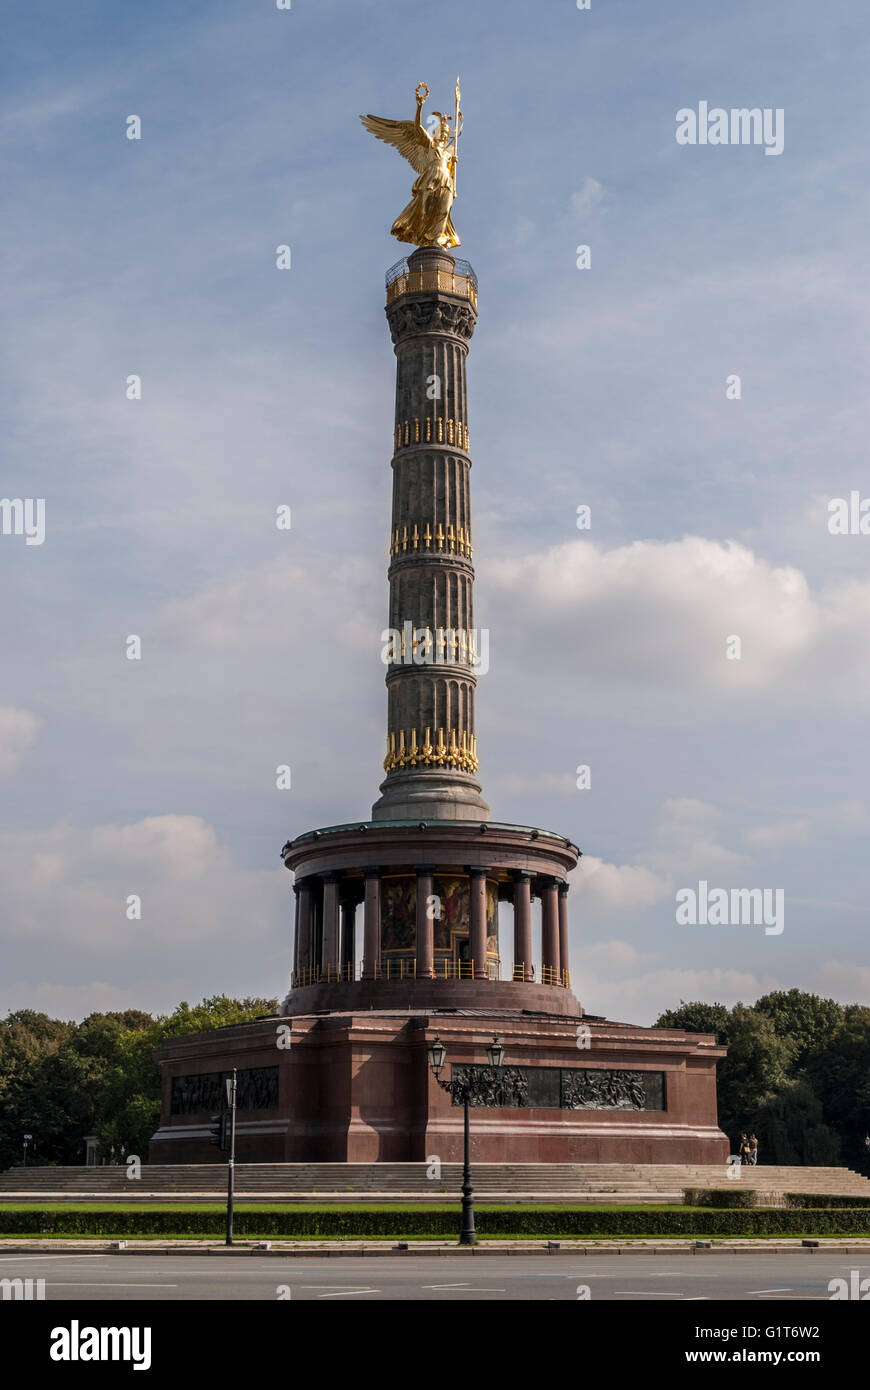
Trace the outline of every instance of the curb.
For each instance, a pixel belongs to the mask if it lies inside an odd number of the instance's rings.
[[[705,1248],[696,1248],[693,1243],[652,1244],[631,1242],[600,1244],[559,1242],[557,1247],[536,1242],[527,1244],[493,1242],[472,1247],[429,1243],[409,1244],[404,1250],[386,1243],[355,1245],[333,1242],[315,1246],[272,1243],[271,1249],[258,1249],[255,1242],[238,1243],[231,1247],[221,1244],[148,1245],[128,1243],[119,1248],[117,1243],[99,1244],[95,1241],[12,1244],[0,1240],[0,1254],[109,1254],[119,1256],[205,1256],[229,1258],[263,1257],[276,1258],[364,1258],[418,1256],[439,1257],[570,1256],[669,1255],[694,1256],[806,1254],[810,1256],[828,1253],[859,1255],[870,1253],[870,1240],[858,1243],[820,1240],[818,1246],[806,1247],[796,1242],[791,1244],[753,1243],[740,1244],[724,1242]]]

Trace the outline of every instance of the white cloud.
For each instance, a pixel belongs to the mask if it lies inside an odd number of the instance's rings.
[[[833,997],[844,1003],[859,1003],[866,1006],[870,1005],[870,966],[855,962],[831,960],[821,963],[813,975],[813,982],[807,987],[817,991],[825,997]]]
[[[570,201],[571,211],[575,217],[582,218],[601,203],[604,193],[603,185],[597,180],[591,177],[587,177],[580,189],[572,193]]]
[[[17,981],[4,984],[0,993],[0,1015],[21,1008],[33,1009],[55,1018],[79,1020],[94,1012],[119,1012],[134,1009],[155,1013],[171,1012],[186,994],[190,1002],[200,997],[192,994],[186,981],[180,979],[166,981],[138,980],[131,986],[122,986],[102,980],[90,981],[82,984]]]
[[[266,938],[281,912],[288,913],[289,877],[283,869],[260,871],[241,868],[228,848],[218,843],[214,829],[198,816],[172,814],[147,818],[130,825],[106,825],[83,829],[64,824],[46,829],[0,833],[0,880],[4,885],[3,938],[7,941],[41,941],[106,958],[122,956],[146,943],[149,951],[183,953],[190,947],[201,953],[206,947],[236,941],[241,931],[251,944]],[[127,920],[127,899],[136,894],[142,901],[142,920]]]
[[[723,814],[716,806],[691,798],[671,798],[662,803],[653,831],[651,847],[638,856],[639,860],[658,873],[679,877],[681,883],[694,876],[704,876],[714,869],[735,867],[745,862],[745,856],[726,847],[716,837],[716,827]]]
[[[750,828],[744,834],[744,839],[750,844],[762,847],[773,847],[790,844],[805,843],[809,836],[809,821],[805,819],[793,819],[774,824]]]
[[[614,978],[612,972],[585,969],[581,958],[577,963],[581,969],[571,972],[575,990],[587,1011],[615,1020],[648,1026],[665,1010],[678,1007],[680,1000],[717,1001],[730,1006],[738,1001],[751,1002],[769,990],[780,987],[777,982],[761,978],[749,972],[732,969],[663,967],[631,976],[619,975]]]
[[[649,906],[665,899],[674,891],[670,880],[642,866],[609,864],[599,858],[583,855],[577,868],[569,877],[576,888],[584,911],[599,909],[621,911]]]
[[[36,741],[42,721],[30,711],[10,705],[0,705],[0,776],[15,773]]]
[[[498,611],[491,625],[501,636],[494,653],[508,663],[531,646],[546,652],[548,668],[576,682],[651,684],[661,689],[742,693],[775,691],[779,700],[817,697],[862,700],[870,693],[870,652],[865,637],[870,611],[870,582],[847,580],[813,592],[804,574],[790,565],[773,566],[740,543],[689,536],[670,542],[641,541],[608,549],[588,539],[573,540],[546,550],[489,562],[489,578]],[[742,642],[741,660],[726,658],[726,639],[736,634]],[[830,671],[837,671],[836,687],[831,684]]]

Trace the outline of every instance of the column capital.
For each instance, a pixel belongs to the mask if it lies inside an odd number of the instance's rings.
[[[523,870],[511,870],[511,874],[512,878],[515,883],[530,882],[534,876],[532,872]]]
[[[415,872],[418,876],[425,875],[430,875],[434,873],[436,868],[436,865],[432,863],[422,863],[420,864],[414,864],[413,867]]]
[[[325,871],[319,875],[322,882],[326,884],[338,883],[344,875],[339,871]]]
[[[363,869],[365,879],[378,879],[382,877],[383,871],[382,866],[368,866]]]
[[[570,885],[564,881],[559,881],[557,885],[560,896],[568,897],[567,896],[570,890]]]
[[[467,871],[470,877],[485,877],[493,872],[492,866],[467,866]]]

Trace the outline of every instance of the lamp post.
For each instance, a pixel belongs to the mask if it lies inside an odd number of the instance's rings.
[[[28,1145],[33,1139],[33,1135],[29,1133],[23,1134],[23,1166],[26,1166],[27,1160]]]
[[[446,1058],[446,1049],[437,1033],[428,1051],[429,1064],[440,1087],[450,1093],[454,1099],[460,1099],[464,1107],[464,1152],[460,1233],[458,1242],[462,1245],[474,1245],[477,1241],[474,1218],[473,1188],[471,1182],[470,1155],[470,1123],[471,1079],[468,1071],[464,1080],[443,1081],[439,1074]],[[497,1034],[487,1051],[490,1066],[497,1068],[502,1066],[504,1058],[504,1049]]]
[[[234,1181],[237,1097],[237,1068],[232,1068],[232,1077],[225,1080],[226,1100],[229,1124],[229,1150],[227,1170],[227,1201],[225,1245],[233,1246],[234,1198]]]

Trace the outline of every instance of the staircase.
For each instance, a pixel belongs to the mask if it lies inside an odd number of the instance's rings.
[[[792,1167],[768,1165],[742,1169],[740,1179],[727,1180],[724,1165],[670,1164],[511,1164],[473,1163],[472,1178],[476,1199],[485,1201],[564,1202],[680,1202],[685,1188],[752,1188],[775,1202],[777,1194],[797,1192],[870,1196],[870,1179],[843,1167]],[[442,1163],[439,1178],[428,1178],[426,1162],[414,1163],[304,1163],[236,1164],[235,1195],[258,1201],[440,1201],[456,1198],[461,1186],[461,1164]],[[140,1180],[128,1180],[125,1167],[19,1167],[0,1174],[0,1201],[158,1201],[177,1198],[187,1201],[222,1201],[226,1192],[226,1169],[223,1163],[192,1165],[143,1165]]]

